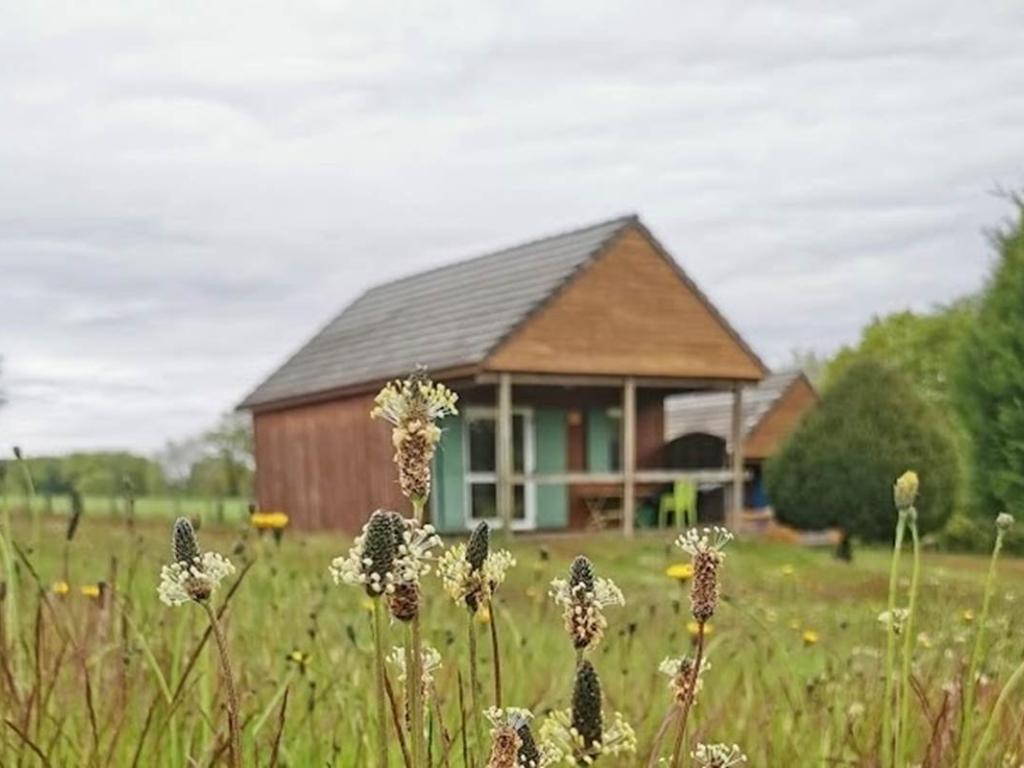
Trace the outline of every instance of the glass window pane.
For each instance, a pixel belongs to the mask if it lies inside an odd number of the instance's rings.
[[[524,473],[524,435],[525,421],[523,416],[513,414],[513,448],[514,472],[519,473]]]
[[[525,487],[521,484],[516,484],[514,487],[514,504],[513,517],[517,520],[525,520],[526,516],[525,501]]]
[[[614,412],[609,412],[610,437],[608,447],[608,464],[610,471],[616,472],[622,470],[622,423],[621,416]]]
[[[488,519],[495,520],[499,518],[496,499],[496,485],[492,483],[471,483],[470,490],[471,518],[476,519]],[[515,484],[514,489],[514,504],[513,517],[517,520],[524,520],[526,516],[525,491],[523,484]]]
[[[493,418],[473,416],[469,422],[469,470],[473,472],[496,472],[495,441],[495,422]]]
[[[470,489],[471,517],[475,519],[492,519],[497,517],[496,500],[496,485],[489,483],[472,483]]]

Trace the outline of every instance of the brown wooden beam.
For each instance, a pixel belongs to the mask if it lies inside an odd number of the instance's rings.
[[[743,409],[743,392],[741,383],[736,383],[733,392],[731,433],[732,465],[732,496],[727,525],[732,532],[737,533],[744,504],[744,465],[743,442],[744,438]]]
[[[627,379],[632,378],[637,387],[688,390],[731,390],[736,382],[732,379],[653,377],[631,376],[524,373],[508,372],[514,385],[521,386],[595,387],[614,388],[623,387]],[[480,384],[496,384],[504,373],[484,371],[477,374],[474,380]]]
[[[622,407],[623,411],[622,426],[622,462],[624,477],[623,518],[623,532],[625,536],[630,537],[634,536],[635,522],[635,489],[636,455],[636,379],[629,377],[624,381]]]

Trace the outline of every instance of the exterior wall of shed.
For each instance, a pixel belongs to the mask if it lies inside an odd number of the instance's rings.
[[[254,414],[257,498],[261,509],[285,511],[291,517],[293,526],[303,529],[340,529],[350,533],[358,532],[370,513],[379,507],[404,508],[392,459],[389,425],[369,418],[373,397],[368,395]]]
[[[745,456],[749,459],[766,459],[775,453],[787,437],[794,431],[805,414],[817,404],[818,396],[803,377],[798,377],[764,417],[748,437],[744,448]]]

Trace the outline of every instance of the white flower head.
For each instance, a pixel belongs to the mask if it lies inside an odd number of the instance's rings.
[[[396,513],[377,509],[363,527],[361,534],[355,538],[347,555],[334,558],[331,562],[329,569],[335,584],[362,585],[370,597],[378,597],[395,592],[396,574],[396,561],[401,517]]]
[[[496,762],[501,765],[511,765],[513,760],[517,768],[541,768],[546,765],[543,755],[536,745],[530,726],[533,716],[531,712],[524,708],[511,707],[499,708],[491,706],[483,713],[492,726],[491,735],[497,755],[492,750],[492,763],[496,756],[503,758]],[[515,754],[509,754],[512,749]]]
[[[424,690],[428,690],[433,684],[436,672],[443,666],[441,654],[431,646],[424,644],[421,653],[421,683]],[[386,659],[388,663],[395,667],[398,681],[402,683],[406,682],[407,675],[405,649],[401,647],[393,647]]]
[[[493,706],[484,711],[484,715],[494,728],[506,726],[518,730],[522,725],[527,724],[533,719],[533,715],[528,709],[513,707],[498,708]]]
[[[729,768],[747,763],[747,758],[737,745],[719,744],[706,745],[700,743],[692,754],[699,768]]]
[[[161,601],[168,606],[177,606],[191,601],[200,602],[207,600],[218,587],[225,577],[235,572],[235,567],[226,557],[214,552],[205,552],[190,563],[180,562],[171,563],[162,567],[158,594]]]
[[[898,635],[902,633],[905,624],[909,616],[909,610],[906,608],[896,608],[891,611],[886,610],[878,615],[878,620],[887,630],[891,630],[894,634]]]
[[[576,559],[570,569],[570,579],[552,579],[550,594],[555,603],[563,607],[564,626],[577,649],[592,648],[600,642],[607,626],[603,608],[614,605],[621,606],[626,604],[620,588],[610,579],[597,577],[589,560],[581,556]]]
[[[457,413],[456,403],[459,397],[444,385],[430,381],[424,374],[415,374],[406,379],[393,381],[387,384],[375,398],[375,406],[371,412],[371,418],[382,418],[397,426],[403,426],[414,420],[432,422],[444,416]]]
[[[506,550],[493,550],[488,552],[480,568],[475,571],[467,558],[467,544],[459,543],[449,548],[441,557],[437,565],[437,569],[447,593],[455,603],[469,606],[471,609],[488,601],[497,589],[506,579],[508,570],[516,565],[514,557]]]
[[[401,533],[401,540],[397,547],[395,562],[395,572],[397,580],[409,584],[418,584],[420,577],[429,573],[433,559],[431,550],[442,545],[442,541],[431,524],[422,524],[412,519],[404,519],[404,529]]]
[[[734,538],[733,534],[723,527],[714,526],[701,528],[690,528],[676,540],[676,545],[689,554],[694,557],[700,554],[711,552],[715,552],[724,557],[721,553],[726,544]]]
[[[619,712],[614,713],[610,723],[604,723],[601,739],[588,747],[580,734],[572,725],[572,714],[569,709],[552,711],[540,727],[541,753],[541,766],[551,766],[562,764],[574,766],[593,764],[599,756],[635,753],[637,748],[637,739],[634,731]]]
[[[679,701],[690,697],[690,689],[693,676],[695,659],[685,655],[677,657],[666,657],[659,666],[659,671],[669,677],[668,686]],[[693,685],[693,701],[696,702],[696,695],[701,691],[703,684],[703,677],[705,673],[711,666],[706,658],[702,658],[700,667]]]
[[[1001,531],[1005,531],[1010,529],[1014,522],[1013,516],[1008,513],[1002,512],[996,518],[996,526]]]

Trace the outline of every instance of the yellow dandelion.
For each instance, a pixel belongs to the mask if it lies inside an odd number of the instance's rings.
[[[66,581],[60,580],[52,583],[52,592],[57,595],[62,596],[66,596],[70,591],[70,585]]]
[[[816,631],[809,629],[805,629],[802,634],[802,640],[805,646],[811,646],[815,645],[819,642],[820,636]]]
[[[967,623],[971,623],[974,621],[975,615],[973,611],[969,609],[962,611],[962,617],[963,621]]]
[[[289,518],[287,514],[279,511],[271,512],[255,512],[250,517],[250,524],[258,530],[272,530],[276,531],[283,530],[289,524]]]
[[[672,579],[682,582],[685,582],[692,578],[694,573],[692,563],[676,563],[669,566],[665,569],[665,575]]]
[[[795,569],[793,565],[789,564],[782,565],[781,571],[782,575],[789,577],[795,575]]]
[[[699,623],[695,621],[689,621],[686,626],[687,631],[690,636],[696,638],[699,633]],[[707,622],[704,626],[704,633],[705,637],[710,636],[714,631],[714,625]]]
[[[92,584],[88,585],[84,585],[80,587],[80,593],[85,597],[92,599],[99,599],[101,595],[101,587],[97,584]]]

